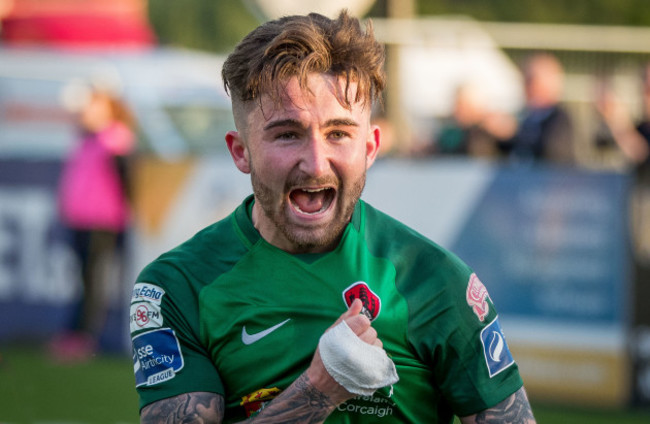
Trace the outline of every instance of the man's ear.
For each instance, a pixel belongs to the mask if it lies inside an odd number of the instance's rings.
[[[242,172],[248,174],[250,173],[250,167],[248,150],[244,141],[239,132],[235,131],[228,131],[225,136],[225,140],[229,151],[237,168]]]
[[[379,152],[381,135],[379,125],[372,125],[370,129],[366,143],[366,155],[367,159],[366,164],[366,168],[369,169],[374,162]]]

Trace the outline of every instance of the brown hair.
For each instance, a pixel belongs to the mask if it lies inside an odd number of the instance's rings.
[[[327,73],[345,78],[346,84],[345,96],[340,102],[349,108],[353,102],[371,103],[379,99],[385,84],[384,65],[384,47],[375,39],[371,23],[367,22],[365,33],[358,19],[350,17],[344,9],[335,20],[313,13],[306,16],[287,16],[261,25],[245,37],[228,57],[223,66],[222,73],[225,90],[231,94],[233,101],[245,102],[260,99],[262,94],[268,94],[276,103],[280,99],[284,85],[290,77],[297,77],[301,87],[306,90],[308,74],[313,73]],[[348,98],[348,89],[352,80],[358,84],[354,99]]]
[[[115,120],[120,122],[130,128],[133,128],[135,125],[135,119],[131,111],[128,107],[126,103],[122,100],[114,95],[107,95],[110,106],[113,116]]]

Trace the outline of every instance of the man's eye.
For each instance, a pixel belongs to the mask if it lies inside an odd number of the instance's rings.
[[[299,136],[294,132],[285,132],[278,134],[276,137],[276,139],[288,140],[293,140],[297,138]]]
[[[339,130],[330,132],[330,137],[335,139],[339,139],[343,138],[347,136],[347,133],[343,131],[337,131]]]

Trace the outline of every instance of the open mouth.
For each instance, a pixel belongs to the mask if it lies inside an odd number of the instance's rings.
[[[302,214],[309,215],[315,215],[324,212],[329,208],[333,201],[336,193],[334,188],[324,187],[322,188],[316,188],[312,189],[308,188],[295,189],[291,191],[289,197],[292,205],[295,210]]]

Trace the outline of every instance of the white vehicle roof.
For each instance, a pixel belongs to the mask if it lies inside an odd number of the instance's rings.
[[[76,129],[70,107],[74,104],[75,94],[90,83],[108,86],[121,94],[134,113],[138,122],[138,129],[146,149],[163,157],[173,157],[223,148],[223,135],[226,130],[234,128],[229,101],[222,84],[221,67],[225,57],[193,51],[166,48],[136,51],[97,52],[44,49],[0,48],[0,156],[60,156],[74,143]]]

